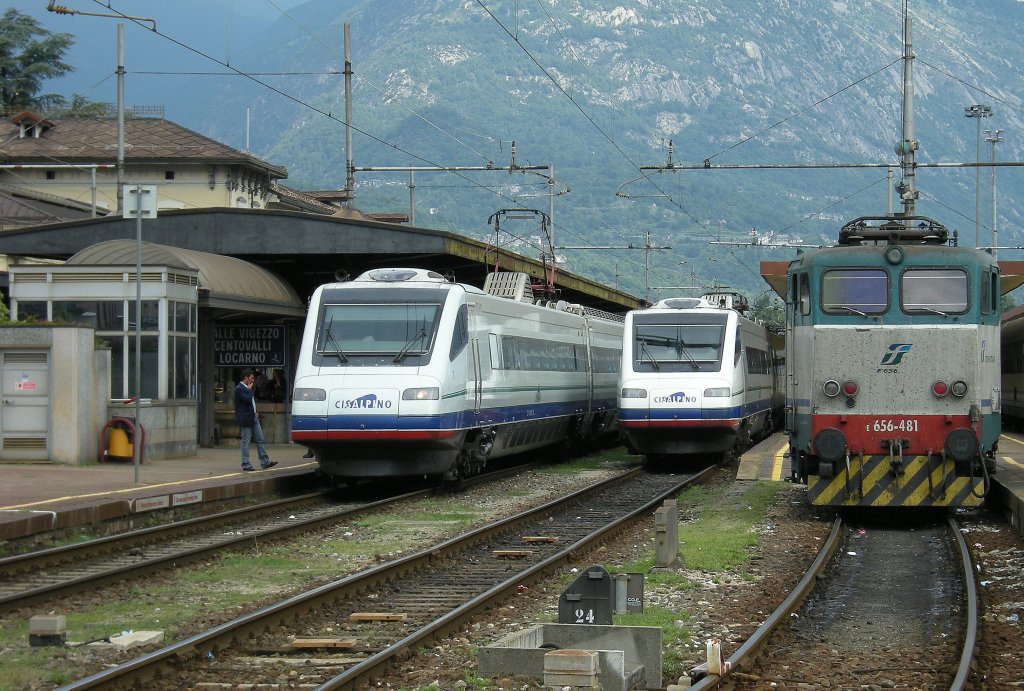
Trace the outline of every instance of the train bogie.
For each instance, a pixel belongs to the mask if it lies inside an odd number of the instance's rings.
[[[292,409],[292,439],[313,450],[323,472],[337,478],[373,478],[399,476],[427,476],[450,480],[478,473],[490,459],[574,440],[579,441],[606,429],[614,419],[616,373],[607,371],[608,361],[617,363],[622,324],[613,317],[563,303],[533,304],[525,274],[499,274],[487,284],[499,295],[449,281],[437,273],[415,269],[382,269],[367,273],[350,282],[321,286],[313,296],[300,352]]]

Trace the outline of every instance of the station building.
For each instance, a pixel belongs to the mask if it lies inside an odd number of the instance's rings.
[[[112,168],[116,125],[112,120],[48,120],[26,112],[0,125],[0,252],[6,263],[6,290],[14,325],[0,328],[0,375],[4,404],[0,420],[0,461],[90,462],[102,457],[104,421],[140,412],[146,458],[192,456],[198,447],[234,442],[232,390],[243,367],[259,371],[258,403],[269,442],[288,442],[290,383],[309,297],[319,284],[379,267],[404,266],[431,269],[479,287],[494,266],[544,279],[542,262],[454,234],[381,220],[336,206],[337,194],[303,194],[279,184],[288,172],[165,120],[143,118],[125,121],[125,185],[144,185],[154,190],[156,214],[141,221],[122,217]],[[640,299],[561,271],[555,281],[561,298],[615,313],[639,306]],[[135,371],[137,342],[142,366]]]

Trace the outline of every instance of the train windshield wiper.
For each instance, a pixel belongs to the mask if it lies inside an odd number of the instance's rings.
[[[418,333],[412,337],[394,358],[393,362],[398,363],[404,360],[413,346],[418,342],[421,342],[425,340],[427,335],[425,327],[421,327]]]
[[[657,361],[651,353],[648,348],[645,340],[639,340],[640,347],[640,351],[642,355],[646,356],[652,365],[653,369],[660,370],[660,366]]]
[[[699,366],[695,359],[687,348],[686,344],[681,336],[676,343],[677,358],[681,360],[684,355],[694,369],[698,369]]]
[[[918,305],[914,309],[925,312],[931,313],[945,317],[951,316],[947,313],[934,308]]]
[[[861,311],[849,306],[843,305],[837,307],[837,309],[844,310],[862,317],[868,317],[867,313]]]
[[[333,351],[322,351],[324,355],[335,355],[338,359],[340,363],[347,363],[348,359],[333,335],[332,329],[333,323],[333,316],[327,326],[325,333],[325,339],[328,345],[334,349]]]

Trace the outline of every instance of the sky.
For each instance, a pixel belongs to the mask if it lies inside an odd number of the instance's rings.
[[[127,74],[126,100],[129,104],[142,105],[161,104],[166,100],[157,86],[147,86],[147,80],[131,79],[131,72],[167,70],[210,70],[212,63],[183,48],[153,34],[142,26],[128,20],[79,14],[63,15],[48,11],[48,0],[14,0],[6,6],[32,16],[48,31],[72,33],[74,41],[64,60],[75,67],[75,71],[60,79],[46,81],[44,93],[56,93],[69,97],[74,93],[95,101],[114,102],[116,98],[117,28],[118,23],[125,25],[125,61]],[[109,2],[114,11],[96,0],[55,0],[55,4],[74,11],[116,15],[117,11],[155,21],[160,31],[229,62],[238,41],[244,40],[249,23],[270,21],[307,0],[138,0]]]

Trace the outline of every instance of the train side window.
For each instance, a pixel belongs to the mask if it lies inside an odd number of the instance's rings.
[[[450,352],[450,360],[454,360],[468,343],[468,309],[466,305],[462,305],[459,309],[456,319]]]
[[[798,289],[799,293],[799,303],[800,313],[805,316],[810,314],[810,298],[809,279],[808,274],[799,274],[799,285]]]
[[[986,270],[982,281],[981,282],[981,299],[980,301],[982,314],[989,314],[993,312],[993,306],[990,299],[991,285],[991,272]]]
[[[907,313],[962,314],[966,312],[969,306],[968,289],[968,278],[966,272],[956,267],[946,269],[908,269],[901,277],[901,306]]]
[[[489,336],[489,341],[490,361],[491,369],[503,369],[503,364],[501,356],[501,351],[497,334],[491,333]]]
[[[1000,275],[998,270],[993,270],[990,275],[991,288],[990,289],[990,296],[992,308],[992,313],[999,313],[1000,300],[1001,296],[1000,291]]]
[[[873,269],[852,268],[827,270],[822,276],[821,309],[827,313],[836,314],[855,314],[864,315],[885,313],[888,309],[889,282],[887,271],[880,269]]]

